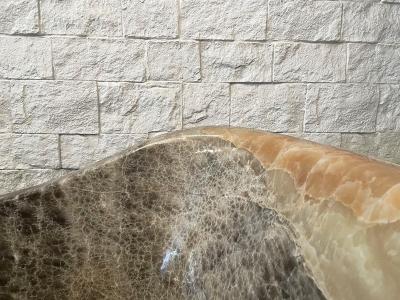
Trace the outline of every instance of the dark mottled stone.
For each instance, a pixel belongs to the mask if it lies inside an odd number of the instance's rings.
[[[148,145],[137,151],[131,150],[52,183],[4,196],[0,200],[0,299],[325,299],[306,266],[296,240],[296,234],[289,222],[273,210],[260,205],[266,196],[265,175],[262,167],[252,155],[216,138],[197,138],[174,139],[166,143]]]

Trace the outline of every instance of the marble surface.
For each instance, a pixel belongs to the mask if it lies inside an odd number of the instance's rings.
[[[79,171],[70,173],[60,179],[32,188],[11,193],[0,197],[0,299],[395,299],[400,292],[396,280],[400,274],[399,261],[400,240],[397,204],[400,200],[400,167],[376,161],[334,148],[282,135],[244,129],[200,128],[164,135],[108,158]]]

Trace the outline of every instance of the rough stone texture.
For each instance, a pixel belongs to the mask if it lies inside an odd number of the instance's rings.
[[[0,81],[1,91],[9,91],[4,95],[2,95],[9,104],[13,131],[20,133],[98,133],[98,120],[96,92],[96,86],[94,82],[33,81]]]
[[[270,44],[258,43],[245,43],[241,42],[237,43],[227,42],[205,42],[201,44],[202,74],[203,80],[207,81],[226,82],[267,82],[271,81],[272,47]]]
[[[101,129],[102,133],[147,133],[153,131],[170,131],[181,127],[181,84],[162,84],[164,83],[150,84],[112,83],[99,83],[99,89],[100,107]]]
[[[131,145],[143,142],[147,138],[147,134],[103,134],[101,135],[61,135],[61,159],[63,168],[78,169],[87,164],[94,162],[121,151],[125,150]]]
[[[36,185],[46,182],[46,181],[55,179],[67,173],[68,172],[64,170],[44,169],[29,169],[25,170],[0,170],[0,194],[4,194],[18,190],[24,188]]]
[[[245,127],[263,129],[278,132],[294,132],[302,129],[303,113],[303,109],[305,97],[306,86],[301,84],[269,85],[254,85],[236,84],[231,87],[232,100],[231,107],[231,125]]]
[[[351,41],[372,42],[383,42],[400,43],[400,6],[394,5],[388,5],[380,3],[361,3],[344,2],[343,36],[343,39]]]
[[[39,29],[38,9],[36,1],[28,0],[0,0],[0,33],[6,33],[10,34],[21,33],[25,34],[30,33],[37,33]]]
[[[362,134],[342,134],[342,140],[341,147],[361,154],[370,156],[379,159],[395,163],[400,164],[400,132],[386,132],[384,133]]]
[[[349,133],[343,133],[341,139],[341,147],[348,150],[365,155],[378,157],[378,154],[376,144],[376,140],[377,136],[373,133],[369,134]]]
[[[289,133],[289,135],[299,138],[304,139],[321,144],[323,144],[332,146],[337,147],[341,147],[341,134],[339,133],[306,133],[302,132],[304,133]]]
[[[81,35],[122,36],[120,0],[82,0],[76,1],[40,0],[41,10],[41,20],[43,33],[56,34]]]
[[[8,37],[2,36],[0,39],[0,78],[34,79],[44,79],[52,77],[51,52],[51,45],[50,40],[41,38],[23,37]]]
[[[224,83],[220,84],[216,84],[212,83],[208,84],[195,84],[184,84],[183,89],[183,125],[185,128],[197,126],[222,125],[229,125],[230,107],[230,102],[229,85]]]
[[[124,34],[128,36],[139,37],[162,38],[173,38],[177,36],[178,32],[178,5],[176,0],[165,0],[161,1],[157,0],[122,0],[122,12],[124,23]]]
[[[377,121],[377,131],[400,131],[400,85],[380,85],[380,101],[378,110]]]
[[[305,132],[375,132],[376,123],[375,123],[379,98],[379,93],[377,87],[372,87],[367,85],[329,84],[321,85],[309,85],[307,89],[307,96],[305,108]]]
[[[349,44],[348,72],[347,72],[349,81],[354,82],[368,82],[391,83],[400,83],[400,46],[396,45],[387,45],[353,44]]]
[[[154,80],[198,81],[201,77],[200,70],[200,63],[199,44],[195,42],[174,42],[149,42],[148,47],[148,57],[149,79]]]
[[[189,0],[183,0],[181,3],[181,14],[182,20],[181,22],[182,34],[184,38],[199,39],[216,39],[261,40],[265,39],[266,24],[267,16],[267,0],[219,0],[207,1]]]
[[[0,134],[0,169],[14,169],[37,168],[56,168],[60,167],[58,137],[57,135],[39,134]]]
[[[10,106],[11,104],[7,96],[9,94],[10,86],[10,85],[0,81],[0,133],[11,132],[12,128],[11,113],[11,108]]]
[[[274,81],[289,82],[339,82],[345,80],[346,52],[345,46],[337,44],[319,44],[297,43],[276,43],[274,49],[274,72],[273,77]]]
[[[380,132],[366,142],[375,154],[400,162],[400,151],[395,156],[396,142],[388,140],[400,131],[400,45],[400,0],[200,0],[0,0],[0,133],[19,138],[4,139],[4,149],[10,148],[12,143],[18,149],[27,148],[16,160],[12,153],[3,155],[4,165],[35,168],[33,157],[38,151],[31,135],[73,135],[76,141],[84,140],[81,149],[69,158],[68,165],[77,167],[91,157],[100,157],[108,147],[114,150],[113,136],[143,134],[154,136],[184,127],[215,125],[239,125],[268,129],[338,146],[339,134]],[[304,97],[303,86],[310,84],[308,101]],[[58,168],[55,164],[44,165],[37,168]],[[323,116],[316,117],[316,104]],[[337,82],[342,89],[328,86]],[[19,172],[15,179],[24,177]]]
[[[342,9],[341,3],[329,1],[314,2],[306,0],[273,0],[269,2],[269,17],[267,26],[268,30],[268,37],[277,40],[288,39],[299,40],[322,41],[334,41],[340,38],[341,19]]]
[[[56,79],[98,80],[108,81],[112,80],[143,81],[145,77],[145,45],[144,41],[126,40],[84,39],[65,38],[53,39],[53,50],[55,75]]]

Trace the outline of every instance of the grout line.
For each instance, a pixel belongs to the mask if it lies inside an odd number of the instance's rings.
[[[181,2],[180,0],[176,0],[177,8],[177,30],[178,38],[180,41],[181,37]]]
[[[343,41],[343,32],[344,16],[344,4],[345,3],[341,2],[341,15],[340,30],[340,38],[339,36],[340,41]]]
[[[344,69],[345,75],[345,81],[347,84],[348,80],[348,75],[349,59],[349,44],[346,45],[345,54],[345,71]]]
[[[272,55],[270,56],[272,56],[271,60],[272,58],[271,67],[271,81],[274,82],[274,72],[275,56],[275,44],[272,43]]]
[[[124,36],[124,24],[123,11],[122,6],[123,8],[122,1],[124,0],[120,0],[119,2],[120,6],[120,14],[121,30],[121,34],[123,38]]]
[[[101,110],[100,103],[99,88],[97,80],[96,82],[96,89],[97,101],[97,105],[98,121],[97,119],[98,123],[98,135],[102,134],[101,133]]]
[[[228,123],[228,127],[231,127],[231,121],[232,105],[232,84],[230,84],[228,85],[229,93],[229,108]]]
[[[378,124],[378,115],[381,103],[381,87],[379,86],[377,86],[378,97],[376,113],[375,118],[375,130],[376,134],[378,132],[377,128]]]
[[[181,91],[180,95],[181,101],[180,118],[181,124],[181,129],[185,128],[184,127],[184,116],[183,118],[185,104],[184,101],[184,96],[183,98],[184,92],[184,85],[182,81],[181,83]]]
[[[260,44],[271,43],[282,43],[325,44],[327,45],[354,44],[381,45],[386,46],[400,46],[400,42],[391,42],[378,41],[374,42],[366,41],[358,41],[344,40],[340,41],[336,40],[327,40],[323,41],[317,40],[289,39],[265,39],[249,40],[243,39],[243,40],[203,38],[193,39],[181,39],[177,37],[158,37],[156,38],[152,37],[130,36],[112,36],[80,35],[61,34],[27,33],[20,33],[14,34],[0,33],[0,37],[9,38],[25,37],[28,38],[61,38],[78,39],[119,41],[122,40],[131,40],[146,41],[150,40],[155,42],[170,41],[195,41],[216,42],[237,43],[252,44],[256,43]]]
[[[52,79],[55,80],[55,73],[54,62],[53,47],[53,41],[54,40],[50,39],[50,51],[51,61],[52,75]]]
[[[41,0],[37,0],[37,4],[38,16],[38,27],[39,33],[42,33],[42,23],[41,8]]]
[[[149,51],[149,42],[147,41],[145,45],[144,62],[145,60],[145,71],[144,82],[148,82],[150,78],[149,63],[148,55]]]
[[[340,81],[189,81],[188,83],[198,84],[203,83],[222,83],[251,85],[258,84],[262,85],[275,84],[289,84],[293,85],[300,84],[317,84],[326,85],[324,84],[341,85],[351,84],[358,85],[389,85],[400,85],[400,81],[396,82],[385,82],[363,81],[346,81],[348,82]],[[75,82],[108,83],[126,83],[143,85],[147,83],[161,84],[164,83],[173,83],[178,84],[183,81],[171,80],[150,80],[140,81],[118,80],[107,80],[85,79],[65,79],[59,78],[55,79],[49,78],[38,79],[26,78],[0,78],[0,82],[20,81],[23,82]]]
[[[199,41],[197,46],[198,46],[199,61],[200,75],[200,82],[203,82],[203,77],[204,79],[203,72],[202,55],[202,45],[203,45],[201,41]]]
[[[61,134],[58,134],[58,153],[59,165],[59,169],[62,169],[62,159],[61,150],[62,152],[61,147]]]

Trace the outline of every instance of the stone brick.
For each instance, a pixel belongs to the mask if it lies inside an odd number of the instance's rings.
[[[55,75],[56,79],[100,80],[103,81],[122,80],[131,81],[143,81],[145,78],[145,41],[125,40],[84,39],[66,38],[53,39],[53,51]]]
[[[78,169],[89,163],[95,162],[120,151],[126,150],[129,146],[143,142],[147,138],[147,134],[139,134],[135,135],[131,134],[104,134],[100,135],[61,135],[61,155],[62,167],[65,168]]]
[[[13,131],[19,133],[98,133],[98,118],[96,86],[94,82],[78,82],[46,81],[0,81],[0,90],[8,92],[3,96],[9,104]]]
[[[383,133],[378,133],[377,136],[376,148],[377,148],[378,157],[384,160],[398,164],[400,164],[400,132],[387,132]]]
[[[341,84],[318,84],[314,85],[309,85],[307,91],[307,96],[305,108],[305,132],[371,132],[375,131],[377,110],[379,99],[379,93],[376,87],[365,85]]]
[[[224,83],[220,84],[214,84],[185,84],[183,88],[183,126],[186,127],[220,125],[229,125],[230,104],[229,85]]]
[[[148,49],[148,56],[149,78],[153,80],[199,81],[201,77],[200,70],[200,61],[199,46],[197,42],[174,42],[149,42]]]
[[[378,110],[377,121],[377,131],[400,131],[400,85],[380,85],[380,101]]]
[[[377,135],[374,133],[369,134],[349,133],[343,133],[341,140],[341,148],[357,153],[364,155],[378,157],[378,151],[376,142],[377,140]]]
[[[99,83],[100,110],[101,116],[101,131],[104,133],[147,133],[153,131],[168,131],[181,128],[181,84],[153,83],[142,84],[122,83]]]
[[[0,78],[32,79],[44,79],[52,77],[51,52],[51,47],[50,40],[41,38],[23,37],[4,37],[0,37]]]
[[[10,91],[10,85],[0,81],[0,133],[11,132],[12,128],[11,112],[11,108],[10,106],[11,104],[8,95]]]
[[[0,169],[15,169],[38,168],[59,168],[58,135],[40,134],[0,134]]]
[[[271,82],[272,47],[270,44],[258,43],[247,43],[241,42],[237,43],[229,42],[205,42],[201,44],[202,74],[203,80],[207,81],[226,82]]]
[[[283,39],[305,40],[316,41],[332,41],[339,40],[340,36],[340,32],[342,8],[341,3],[329,1],[319,1],[315,2],[306,0],[273,0],[269,2],[269,17],[267,25],[268,33],[268,37],[276,40]]]
[[[348,69],[347,73],[349,82],[368,82],[391,83],[400,83],[400,65],[398,62],[400,58],[400,46],[396,45],[386,45],[354,44],[349,44],[349,48]]]
[[[204,1],[192,0],[183,0],[181,3],[181,22],[182,34],[184,38],[193,39],[226,39],[231,40],[235,39],[244,40],[261,40],[265,39],[266,33],[267,7],[267,0],[238,0],[230,1],[222,0],[208,1],[205,5]]]
[[[0,170],[0,195],[3,194],[25,188],[31,187],[48,181],[53,180],[67,173],[67,171],[63,170],[41,169],[37,169],[33,170]]]
[[[332,44],[319,44],[297,43],[288,43],[284,42],[275,44],[274,51],[274,69],[273,80],[279,82],[337,82],[344,81],[345,79],[346,49],[344,45]]]
[[[382,160],[394,163],[400,164],[400,132],[384,132],[386,133],[362,134],[342,134],[342,140],[341,147],[357,153],[365,155]]]
[[[301,132],[303,133],[289,133],[290,136],[292,136],[310,141],[317,143],[331,146],[336,147],[340,147],[341,145],[341,134],[339,133],[305,133]]]
[[[359,3],[345,2],[344,5],[343,32],[343,39],[349,41],[372,42],[400,42],[400,6],[394,5],[388,5],[380,3]]]
[[[90,0],[68,1],[41,0],[41,14],[42,32],[50,34],[87,35],[115,36],[122,35],[121,13],[120,6],[120,0]]]
[[[278,132],[295,132],[302,130],[303,114],[303,109],[305,98],[306,85],[297,84],[267,85],[239,84],[234,84],[231,88],[231,125],[245,127],[263,129]]]
[[[162,38],[173,38],[177,37],[178,31],[178,9],[176,0],[122,0],[122,10],[124,26],[124,34],[128,36],[139,37]]]
[[[16,34],[20,33],[24,34],[33,33],[37,33],[39,29],[38,9],[36,1],[28,0],[0,0],[0,33]]]

